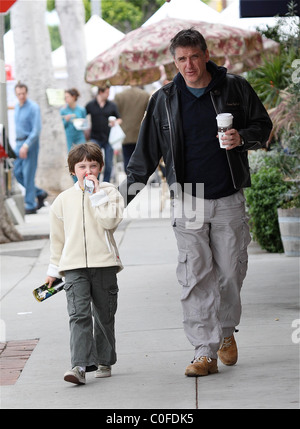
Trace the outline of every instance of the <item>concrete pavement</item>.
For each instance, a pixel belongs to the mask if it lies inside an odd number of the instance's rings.
[[[36,302],[32,294],[33,289],[43,283],[49,259],[49,226],[48,219],[49,207],[42,208],[37,215],[26,216],[26,222],[17,228],[32,239],[21,242],[0,245],[1,265],[1,342],[19,341],[39,339],[15,384],[1,386],[1,409],[54,409],[83,408],[109,410],[139,410],[174,410],[225,409],[299,409],[299,258],[267,253],[253,243],[249,247],[249,270],[242,291],[243,311],[242,320],[236,338],[239,349],[239,361],[234,367],[226,367],[219,361],[219,373],[200,378],[189,378],[184,376],[184,370],[193,358],[193,348],[186,339],[183,331],[180,299],[181,291],[176,279],[177,252],[175,240],[168,216],[168,203],[156,219],[124,219],[115,235],[125,269],[119,274],[119,300],[116,322],[118,361],[113,368],[113,377],[105,379],[95,379],[92,372],[87,374],[87,385],[77,386],[64,382],[63,374],[70,367],[68,319],[64,291],[41,303]]]

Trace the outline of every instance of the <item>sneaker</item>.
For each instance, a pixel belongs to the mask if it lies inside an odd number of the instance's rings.
[[[111,366],[101,365],[99,365],[98,368],[95,373],[95,378],[101,378],[110,377],[111,375]]]
[[[46,192],[45,192],[42,194],[37,196],[38,203],[37,207],[37,211],[38,210],[45,205],[44,202],[44,200],[48,197],[48,193]]]
[[[186,368],[185,375],[197,377],[198,376],[204,376],[210,374],[217,373],[218,371],[217,363],[217,359],[212,359],[208,357],[204,356],[202,356],[197,358]]]
[[[229,366],[233,365],[237,362],[238,358],[238,352],[236,343],[233,335],[224,338],[221,346],[219,350],[218,351],[218,355],[222,363]]]
[[[32,214],[36,214],[37,212],[37,210],[35,209],[25,209],[25,214],[27,215]]]
[[[85,375],[85,371],[81,370],[78,366],[75,366],[74,368],[68,371],[64,374],[64,380],[72,383],[81,385],[86,383]]]

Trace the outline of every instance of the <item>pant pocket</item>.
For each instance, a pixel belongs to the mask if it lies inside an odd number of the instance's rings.
[[[66,291],[67,305],[67,309],[69,316],[73,315],[76,313],[75,298],[74,294],[73,285],[72,283],[65,283],[64,287],[65,293]]]
[[[248,265],[248,249],[247,251],[248,246],[251,241],[251,238],[248,224],[246,220],[246,218],[243,222],[242,231],[242,236],[240,252],[238,260],[239,265],[239,269],[240,281],[244,280],[246,276]]]
[[[117,285],[114,285],[109,291],[109,304],[110,316],[112,317],[115,315],[117,308],[118,292],[119,290]]]
[[[188,284],[187,275],[187,255],[185,252],[181,251],[179,251],[178,258],[178,263],[176,272],[178,281],[180,285],[185,286],[189,285]]]

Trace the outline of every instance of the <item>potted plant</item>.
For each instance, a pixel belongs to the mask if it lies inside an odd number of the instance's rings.
[[[273,123],[273,128],[266,151],[251,152],[249,158],[252,171],[252,187],[245,191],[253,236],[264,249],[273,252],[279,252],[284,250],[287,256],[300,256],[300,250],[300,156],[300,81],[294,67],[299,57],[300,37],[300,26],[299,21],[294,21],[299,23],[294,27],[294,33],[283,40],[280,25],[278,27],[277,41],[281,41],[280,60],[274,58],[273,65],[270,57],[257,69],[251,71],[249,78],[268,110]],[[292,16],[293,3],[290,7]]]
[[[250,218],[249,223],[250,229],[254,240],[259,244],[261,248],[273,253],[280,253],[284,251],[280,233],[277,212],[277,208],[281,201],[281,195],[283,195],[289,190],[289,185],[285,182],[284,177],[280,169],[275,166],[268,165],[269,156],[260,156],[262,152],[258,153],[259,163],[257,171],[253,173],[251,179],[252,183],[251,187],[245,189],[245,194],[247,205],[247,210]],[[250,155],[250,167],[253,160]]]
[[[281,203],[278,209],[278,218],[281,235],[281,238],[286,256],[300,256],[300,177],[299,173],[300,165],[300,127],[299,122],[292,128],[292,134],[287,132],[282,135],[288,134],[287,149],[285,156],[287,163],[286,165],[283,161],[282,167],[288,170],[288,175],[284,178],[289,185],[288,191],[283,194]]]

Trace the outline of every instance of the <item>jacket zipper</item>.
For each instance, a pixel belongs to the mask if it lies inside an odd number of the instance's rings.
[[[170,117],[170,115],[168,103],[168,99],[166,97],[165,101],[165,105],[169,127],[170,135],[170,141],[172,160],[172,168],[175,179],[176,193],[175,197],[177,198],[178,196],[177,181],[177,177],[175,167],[175,161],[174,146],[173,148],[174,143],[171,124]]]
[[[172,160],[172,168],[175,179],[175,191],[172,199],[172,193],[171,196],[171,205],[173,199],[173,212],[172,216],[173,220],[172,226],[176,228],[176,219],[174,215],[174,202],[175,198],[178,198],[177,176],[176,174],[175,163],[175,159],[174,148],[173,143],[174,145],[173,135],[171,125],[170,115],[168,102],[168,98],[166,98],[165,101],[165,105],[169,127],[170,137],[170,141]]]
[[[237,188],[234,177],[231,165],[227,151],[226,149],[226,155],[230,171],[232,180],[233,182],[234,188],[237,189]],[[217,115],[220,113],[217,108],[216,105],[212,92],[210,90],[210,95],[212,102],[214,108]]]
[[[83,190],[82,197],[82,204],[83,222],[83,230],[84,240],[85,252],[86,268],[88,268],[87,248],[86,237],[85,220],[84,200],[85,196],[84,191]]]

